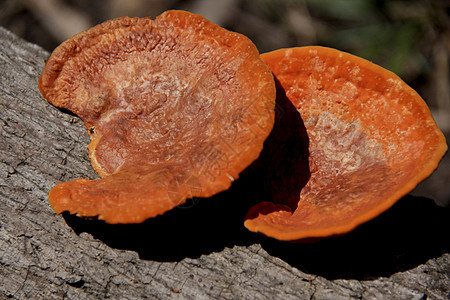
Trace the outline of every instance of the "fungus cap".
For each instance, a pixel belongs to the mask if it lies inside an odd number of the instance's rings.
[[[309,140],[303,144],[309,145],[309,180],[296,196],[296,203],[292,204],[292,197],[281,188],[277,187],[273,197],[274,202],[262,202],[251,208],[246,217],[245,226],[250,230],[281,240],[294,241],[309,238],[317,238],[342,234],[373,218],[389,208],[400,198],[409,192],[436,169],[447,148],[444,136],[435,123],[427,106],[418,94],[393,73],[364,59],[330,48],[312,46],[277,50],[261,56],[272,71],[276,80],[303,120]]]
[[[59,184],[50,191],[49,200],[56,213],[66,211],[82,216],[97,217],[109,223],[136,223],[163,213],[193,197],[207,197],[227,189],[245,168],[258,157],[265,139],[272,129],[274,119],[275,89],[272,73],[260,58],[257,49],[249,39],[242,35],[228,31],[197,15],[182,11],[167,11],[155,19],[123,17],[105,22],[75,36],[62,44],[52,53],[39,80],[39,87],[42,94],[51,104],[71,111],[80,116],[89,130],[91,141],[88,147],[92,165],[102,178],[98,180],[81,179]]]

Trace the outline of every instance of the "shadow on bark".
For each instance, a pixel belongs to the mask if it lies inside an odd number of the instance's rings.
[[[86,232],[91,234],[113,248],[136,251],[141,259],[152,260],[164,262],[170,261],[172,262],[179,261],[185,258],[196,258],[202,255],[221,251],[226,247],[232,247],[236,245],[252,245],[255,237],[242,226],[245,210],[239,203],[240,199],[233,196],[231,191],[227,191],[208,199],[192,199],[185,204],[170,211],[163,215],[146,221],[140,224],[119,224],[115,225],[107,224],[103,221],[82,219],[68,214],[63,214],[66,221],[76,233]]]
[[[322,276],[329,280],[340,279],[371,280],[381,276],[388,277],[395,273],[408,270],[450,251],[450,242],[448,238],[448,228],[450,228],[450,209],[437,206],[432,200],[425,198],[417,198],[409,195],[403,198],[389,210],[375,219],[357,228],[349,234],[337,237],[326,238],[315,243],[305,244],[292,244],[263,237],[247,231],[242,225],[247,205],[238,202],[245,200],[236,196],[233,188],[210,199],[201,199],[191,207],[187,204],[168,213],[140,224],[120,225],[111,225],[95,220],[86,220],[67,214],[63,216],[76,233],[86,232],[91,234],[113,248],[136,251],[141,259],[176,262],[188,257],[193,258],[221,251],[226,247],[232,247],[237,245],[246,246],[258,243],[271,255],[279,258],[302,271],[310,274]]]
[[[380,276],[388,277],[395,273],[412,269],[426,262],[430,259],[439,257],[443,254],[450,251],[450,241],[448,237],[448,228],[450,228],[450,209],[437,206],[432,200],[425,198],[420,198],[407,195],[398,202],[392,208],[373,220],[362,225],[346,235],[323,239],[315,243],[307,244],[292,244],[279,242],[267,239],[261,242],[264,249],[272,255],[280,258],[292,265],[305,272],[322,276],[330,280],[335,279],[346,279],[367,280],[374,279]]]

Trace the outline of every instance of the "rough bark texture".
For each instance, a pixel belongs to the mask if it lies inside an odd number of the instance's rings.
[[[77,117],[53,107],[42,98],[38,90],[37,81],[49,54],[37,46],[27,43],[0,27],[0,298],[90,299],[101,298],[133,299],[137,298],[248,299],[345,299],[350,298],[381,299],[444,299],[450,297],[449,211],[434,205],[429,199],[406,197],[385,214],[359,228],[347,236],[332,238],[309,244],[287,244],[267,239],[245,231],[242,224],[244,213],[259,196],[257,191],[248,189],[251,184],[245,174],[230,190],[210,199],[195,200],[165,215],[138,225],[109,225],[93,220],[84,220],[68,215],[55,215],[47,201],[48,191],[57,183],[83,177],[96,178],[96,174],[91,168],[86,149],[89,139],[84,125]]]

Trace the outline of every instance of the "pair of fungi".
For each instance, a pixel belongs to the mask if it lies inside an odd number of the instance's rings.
[[[262,202],[251,208],[244,223],[248,229],[277,239],[290,241],[345,233],[387,209],[433,171],[446,150],[445,139],[437,127],[424,101],[394,74],[360,58],[328,48],[314,47],[283,49],[260,55],[251,41],[242,35],[228,31],[197,15],[181,11],[167,11],[155,19],[124,17],[106,22],[79,34],[62,44],[52,53],[39,80],[40,92],[52,105],[72,111],[82,119],[89,130],[91,141],[88,147],[93,166],[102,178],[98,180],[80,179],[59,184],[50,191],[49,200],[53,209],[58,213],[65,211],[84,217],[97,217],[109,223],[138,223],[161,214],[193,197],[209,197],[228,188],[250,164],[258,158],[264,146],[271,149],[262,152],[266,169],[275,176],[267,176],[273,202]]]

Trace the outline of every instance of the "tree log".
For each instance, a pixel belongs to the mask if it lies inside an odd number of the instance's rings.
[[[196,199],[159,217],[135,225],[109,225],[97,220],[88,220],[65,214],[55,215],[48,202],[48,192],[57,183],[78,178],[98,178],[91,166],[86,146],[89,140],[86,128],[77,116],[49,105],[39,92],[37,81],[49,54],[37,46],[26,42],[0,27],[0,298],[27,299],[92,299],[103,298],[126,299],[148,298],[213,299],[333,299],[345,298],[386,299],[445,299],[450,297],[449,210],[437,206],[429,199],[407,196],[386,213],[345,236],[329,238],[311,244],[290,244],[269,239],[246,231],[242,224],[245,212],[259,195],[247,187],[245,174],[229,190],[209,199]]]

